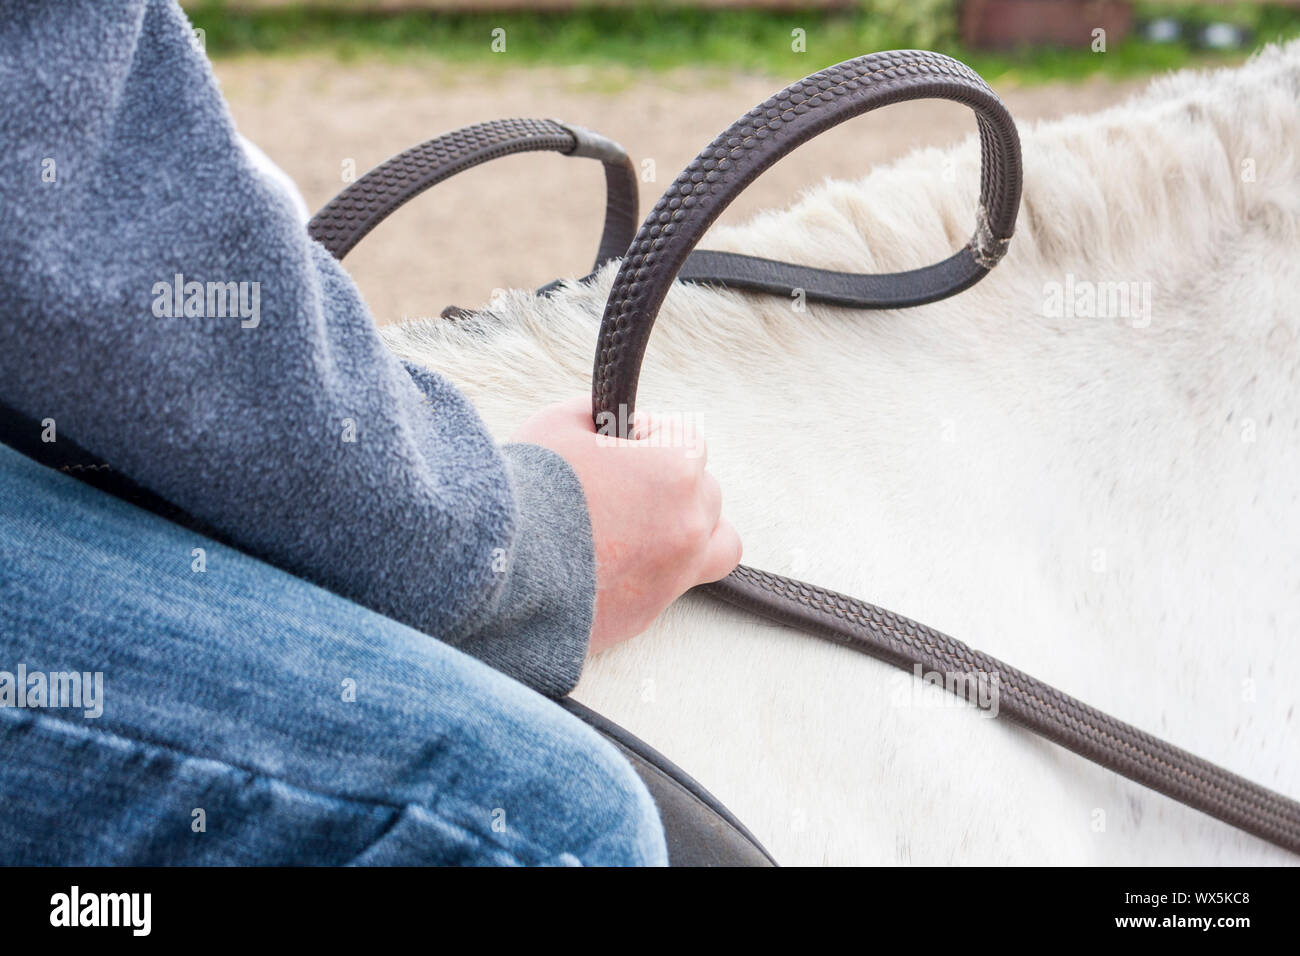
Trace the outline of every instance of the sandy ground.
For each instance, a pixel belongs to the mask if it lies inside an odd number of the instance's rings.
[[[448,130],[487,119],[514,116],[553,117],[592,128],[622,143],[638,164],[652,160],[654,179],[641,184],[642,215],[697,152],[738,116],[791,80],[704,72],[618,76],[584,69],[520,68],[474,72],[438,64],[422,66],[300,58],[218,60],[215,68],[241,131],[260,146],[297,181],[311,209],[318,209],[345,185],[345,167],[361,173],[407,147]],[[535,287],[558,277],[588,272],[599,236],[604,197],[600,164],[548,154],[529,154],[503,159],[455,178],[409,204],[349,255],[347,262],[381,324],[438,313],[447,304],[479,306],[499,287]],[[835,129],[762,176],[724,216],[723,222],[739,222],[760,208],[789,205],[803,189],[825,178],[853,178],[918,146],[946,144],[970,134],[975,121],[965,108],[945,103],[920,103],[886,109]],[[1096,80],[1085,84],[998,89],[1018,123],[1103,108],[1126,97],[1142,84]]]

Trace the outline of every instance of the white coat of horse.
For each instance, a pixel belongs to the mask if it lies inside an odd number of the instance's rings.
[[[729,516],[744,537],[747,563],[856,595],[932,625],[1116,716],[1276,790],[1300,798],[1300,137],[1300,41],[1266,51],[1238,70],[1172,75],[1121,107],[1022,130],[1026,184],[1018,227],[1007,257],[984,282],[949,300],[906,311],[861,312],[678,284],[669,295],[651,339],[641,380],[640,407],[690,414],[705,432]],[[727,803],[782,863],[1287,863],[1286,853],[1132,783],[874,660],[691,595],[670,608],[647,634],[591,660],[575,696],[658,747]],[[715,230],[702,245],[849,271],[900,271],[936,261],[967,240],[975,219],[979,150],[973,138],[949,150],[921,150],[856,182],[830,182],[744,226]],[[396,353],[448,375],[466,391],[502,440],[530,409],[589,387],[596,331],[613,269],[588,288],[571,285],[549,299],[511,291],[474,319],[411,323],[385,331]]]

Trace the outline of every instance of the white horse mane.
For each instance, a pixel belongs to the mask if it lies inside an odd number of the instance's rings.
[[[952,299],[913,310],[863,313],[678,284],[668,296],[647,350],[640,395],[645,408],[684,410],[702,422],[730,516],[746,540],[746,562],[848,592],[922,620],[1122,718],[1293,797],[1300,795],[1294,714],[1300,659],[1300,502],[1294,489],[1300,449],[1300,41],[1265,50],[1239,69],[1168,76],[1123,106],[1022,129],[1026,190],[1008,257],[980,284]],[[1208,862],[1282,860],[1281,853],[1008,726],[915,692],[913,680],[878,663],[690,597],[673,606],[648,634],[591,661],[576,695],[660,748],[717,793],[784,862]],[[973,136],[950,148],[920,150],[855,182],[824,182],[792,206],[710,234],[703,246],[856,272],[896,271],[932,263],[967,241],[975,221],[979,150]],[[595,337],[613,266],[587,287],[571,283],[549,298],[510,290],[472,319],[416,321],[384,330],[395,353],[445,373],[466,390],[501,439],[529,408],[589,388]]]

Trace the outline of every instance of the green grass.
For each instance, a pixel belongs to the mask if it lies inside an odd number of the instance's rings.
[[[1113,76],[1139,76],[1187,65],[1236,61],[1243,53],[1207,53],[1182,44],[1160,45],[1133,39],[1110,46],[1109,51],[1032,49],[1003,54],[963,50],[956,41],[956,0],[865,0],[860,9],[851,12],[787,13],[646,6],[629,9],[586,8],[567,13],[438,14],[425,12],[379,14],[318,7],[273,8],[259,11],[231,9],[218,0],[197,0],[186,5],[194,26],[205,29],[207,48],[212,57],[305,53],[325,54],[344,60],[378,57],[394,60],[434,59],[497,68],[527,64],[584,65],[659,70],[697,66],[768,73],[782,78],[802,75],[865,52],[902,47],[935,48],[963,59],[991,81],[1010,79],[1023,83],[1079,79],[1098,72]],[[1300,35],[1300,9],[1281,7],[1172,7],[1162,4],[1151,10],[1198,21],[1229,19],[1254,29],[1258,43]],[[491,48],[493,29],[505,29],[506,51],[495,54]],[[792,51],[792,30],[806,31],[806,53]]]

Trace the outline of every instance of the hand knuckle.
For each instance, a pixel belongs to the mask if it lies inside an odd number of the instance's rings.
[[[679,488],[693,496],[700,483],[701,471],[683,456],[677,456],[675,460],[675,480]]]
[[[702,509],[697,507],[693,507],[688,509],[683,517],[682,526],[682,537],[684,547],[691,551],[696,551],[706,542],[712,529],[709,526],[708,520]]]

